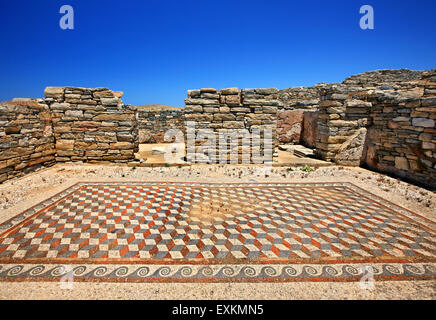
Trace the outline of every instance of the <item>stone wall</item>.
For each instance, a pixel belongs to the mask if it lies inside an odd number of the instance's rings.
[[[330,86],[324,83],[320,83],[312,87],[293,87],[281,90],[278,93],[275,97],[280,101],[280,107],[278,112],[277,129],[277,136],[279,144],[303,144],[311,148],[315,147],[317,132],[317,112],[319,108],[320,99],[322,90]]]
[[[123,105],[121,100],[122,92],[112,91],[105,88],[97,88],[93,89],[69,87],[47,87],[44,93],[52,115],[53,130],[56,141],[56,162],[74,161],[95,162],[126,162],[134,159],[134,153],[138,151],[137,126],[135,110],[132,106]]]
[[[405,178],[431,186],[436,188],[436,131],[435,127],[436,119],[436,72],[433,72],[433,77],[423,77],[424,81],[415,89],[398,93],[398,91],[378,92],[373,93],[368,99],[373,105],[371,112],[371,125],[368,129],[367,150],[364,161],[370,167],[385,172],[393,173],[401,178]]]
[[[13,102],[0,103],[0,183],[10,178],[21,176],[44,166],[49,166],[55,163],[55,157],[54,138],[52,133],[51,118],[50,111],[47,105],[40,100],[28,99],[14,99]]]
[[[323,92],[320,104],[320,112],[318,124],[319,132],[316,145],[318,154],[324,159],[334,161],[338,164],[356,166],[365,164],[374,169],[391,174],[436,188],[436,132],[435,128],[436,114],[436,70],[423,73],[418,81],[412,72],[413,79],[394,85],[380,85],[376,87],[360,87],[345,85],[332,86]]]
[[[48,87],[45,91],[45,99],[20,99],[0,105],[0,182],[55,162],[77,161],[94,162],[132,162],[139,143],[161,143],[165,132],[169,129],[177,129],[183,132],[188,141],[196,140],[194,144],[186,144],[188,162],[214,163],[218,162],[227,163],[241,162],[244,148],[248,148],[249,163],[263,163],[263,154],[274,153],[278,143],[302,143],[310,147],[316,147],[316,154],[321,158],[343,165],[357,166],[363,165],[435,187],[436,132],[435,127],[436,71],[383,70],[368,72],[347,78],[343,83],[321,84],[311,87],[300,87],[281,90],[273,89],[205,89],[188,91],[185,108],[178,110],[142,110],[122,103],[121,98],[124,93],[103,88]],[[259,146],[242,146],[242,142],[261,129],[271,129],[272,145],[265,147],[263,134],[255,141]],[[212,142],[200,133],[201,128],[213,133]],[[221,137],[227,149],[223,151],[216,151]],[[231,132],[241,134],[236,140],[229,139]],[[209,143],[213,143],[213,152],[210,153]],[[185,125],[195,123],[195,129]]]
[[[378,70],[366,72],[348,77],[341,83],[349,86],[357,86],[374,87],[379,86],[385,84],[400,86],[410,82],[417,81],[421,80],[423,71],[419,71],[404,69],[400,69],[396,70]]]
[[[320,99],[320,92],[328,85],[324,83],[320,83],[312,87],[293,87],[281,90],[273,97],[277,98],[279,100],[281,105],[280,110],[317,110],[319,105]]]
[[[300,109],[296,109],[294,110],[282,110],[277,113],[277,139],[279,144],[302,144],[311,148],[315,148],[318,126],[318,114],[317,109],[310,110]]]
[[[265,89],[246,89],[230,88],[220,90],[204,88],[200,90],[188,90],[188,97],[185,101],[185,118],[188,123],[195,123],[195,129],[186,131],[188,141],[186,145],[187,158],[188,162],[211,163],[241,163],[243,153],[250,154],[250,163],[260,163],[264,161],[263,156],[269,152],[273,155],[276,144],[275,138],[276,132],[277,111],[280,103],[276,97],[278,90],[273,88]],[[260,140],[254,142],[259,143],[260,149],[248,146],[248,150],[242,147],[242,138],[235,141],[226,140],[225,144],[228,151],[217,151],[221,133],[222,141],[232,133],[238,132],[244,137],[248,137],[258,129],[260,133]],[[270,129],[272,142],[270,149],[264,143],[264,129]],[[199,134],[199,129],[208,129],[215,138],[210,141]],[[237,155],[232,159],[231,154]],[[195,143],[189,142],[195,139]]]
[[[165,132],[169,129],[176,129],[185,132],[185,128],[184,109],[182,108],[175,110],[167,110],[157,108],[159,109],[143,110],[137,110],[138,132],[139,143],[164,143]]]

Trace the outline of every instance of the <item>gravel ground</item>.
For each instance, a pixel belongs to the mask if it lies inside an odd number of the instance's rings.
[[[303,299],[330,300],[370,299],[432,300],[436,300],[436,281],[402,281],[398,282],[376,282],[373,290],[362,290],[358,283],[260,283],[256,284],[250,283],[232,283],[214,284],[192,283],[148,283],[136,284],[114,283],[74,283],[72,289],[61,289],[59,283],[34,283],[30,282],[14,283],[0,283],[0,299],[114,299],[118,300],[122,299],[131,300],[137,299],[146,300],[158,299],[163,300],[176,300],[180,299],[193,300],[203,299],[266,300],[299,300]]]
[[[143,167],[133,168],[125,166],[76,164],[58,164],[52,167],[25,176],[21,178],[8,181],[0,185],[0,223],[79,181],[138,181],[243,182],[351,182],[364,189],[435,221],[436,217],[436,198],[433,192],[400,181],[395,179],[359,168],[347,168],[334,166],[317,168],[314,172],[304,172],[297,168],[273,167],[271,172],[262,171],[262,167],[224,166],[205,166],[157,168]],[[154,283],[131,284],[101,283],[74,283],[74,290],[61,290],[58,283],[14,283],[0,282],[0,299],[165,299],[432,299],[436,299],[436,281],[400,281],[398,282],[377,282],[374,290],[362,290],[357,283],[260,283],[256,284],[244,283],[204,284]]]
[[[58,164],[52,167],[28,175],[21,178],[8,181],[0,185],[0,209],[5,210],[34,199],[36,204],[49,196],[64,189],[78,181],[179,181],[202,182],[331,182],[347,181],[351,182],[364,189],[436,221],[436,197],[434,192],[379,174],[359,168],[348,168],[335,166],[321,167],[312,172],[304,172],[297,168],[290,169],[283,167],[273,167],[269,173],[264,173],[263,168],[252,166],[248,167],[227,165],[223,166],[163,167],[137,167],[75,164]],[[4,214],[0,214],[0,221],[3,221]],[[26,208],[20,206],[21,212]]]

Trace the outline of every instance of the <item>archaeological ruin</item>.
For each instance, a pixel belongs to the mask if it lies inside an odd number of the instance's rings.
[[[123,92],[102,88],[46,87],[43,99],[16,99],[0,104],[0,182],[23,175],[34,170],[61,162],[120,163],[139,163],[135,157],[140,144],[170,142],[165,140],[165,134],[168,129],[180,130],[187,139],[185,160],[190,163],[235,163],[235,159],[240,162],[243,153],[240,141],[225,141],[228,148],[225,152],[217,151],[202,153],[204,141],[199,135],[199,129],[206,129],[215,136],[214,143],[219,141],[227,130],[241,130],[242,135],[260,131],[260,152],[254,153],[250,144],[251,163],[263,163],[262,156],[268,153],[274,155],[281,144],[301,144],[313,149],[317,157],[344,166],[363,166],[415,182],[436,189],[436,71],[384,70],[369,72],[347,78],[344,82],[278,90],[274,88],[250,89],[227,88],[219,90],[208,88],[189,90],[184,108],[164,110],[144,110],[122,103]],[[271,130],[272,144],[264,143],[266,130]],[[195,128],[188,130],[187,123],[194,123]],[[190,138],[195,138],[195,143],[189,143]]]

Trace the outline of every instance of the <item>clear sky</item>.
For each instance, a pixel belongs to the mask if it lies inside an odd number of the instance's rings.
[[[339,82],[349,75],[376,69],[405,68],[422,70],[436,68],[436,0],[430,0],[330,0],[307,0],[303,1],[283,0],[124,0],[120,1],[110,0],[52,0],[18,1],[0,0],[0,101],[18,97],[42,97],[45,86],[105,87],[126,92],[122,101],[131,104],[163,104],[182,106],[187,90],[205,87],[223,88],[236,86],[242,88],[307,86],[322,82]],[[372,5],[375,12],[375,30],[360,30],[360,7],[366,4]],[[74,7],[74,30],[63,30],[59,27],[60,7],[66,4]]]

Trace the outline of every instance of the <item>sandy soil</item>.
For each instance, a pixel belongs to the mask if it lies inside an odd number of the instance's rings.
[[[74,283],[72,289],[61,289],[59,283],[34,283],[30,282],[14,283],[0,283],[0,299],[114,299],[118,300],[123,299],[132,300],[136,299],[147,300],[157,299],[164,300],[175,300],[179,299],[194,300],[202,299],[269,300],[299,300],[303,299],[330,300],[371,299],[436,300],[436,281],[406,281],[404,282],[376,282],[374,290],[365,290],[360,288],[359,283],[260,283],[256,284],[250,283],[235,283],[213,284],[191,283],[148,283],[136,284],[114,283]]]

